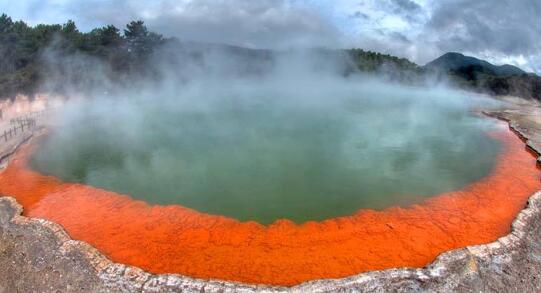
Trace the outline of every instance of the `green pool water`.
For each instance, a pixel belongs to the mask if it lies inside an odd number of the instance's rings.
[[[153,204],[178,204],[203,212],[268,224],[280,218],[286,218],[299,223],[350,214],[361,208],[381,209],[389,206],[410,204],[439,193],[460,188],[487,175],[493,166],[501,145],[486,135],[492,123],[469,113],[471,104],[447,92],[430,92],[409,89],[397,92],[353,86],[338,90],[278,90],[269,86],[266,90],[239,87],[223,91],[207,91],[168,97],[157,103],[155,99],[141,98],[134,102],[105,99],[98,102],[84,102],[68,107],[65,112],[70,114],[58,121],[59,126],[42,140],[31,161],[31,167],[40,172],[56,176],[68,182],[77,182],[126,194]],[[201,101],[196,99],[206,95],[214,97]]]

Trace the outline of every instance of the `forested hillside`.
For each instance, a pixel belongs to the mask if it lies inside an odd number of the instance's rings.
[[[127,75],[144,71],[144,65],[151,52],[166,41],[161,35],[148,31],[142,21],[134,21],[128,24],[123,31],[111,25],[94,29],[87,33],[80,32],[72,20],[62,25],[58,24],[50,25],[40,24],[32,27],[21,21],[14,21],[4,13],[0,18],[0,72],[0,96],[5,98],[20,93],[32,94],[49,74],[62,75],[52,65],[59,59],[67,59],[78,54],[98,58],[106,62],[110,67],[111,77],[120,80]],[[72,81],[73,77],[64,77]]]
[[[142,77],[146,80],[160,80],[160,71],[153,57],[159,52],[161,60],[165,60],[171,70],[183,67],[186,60],[177,58],[179,51],[185,52],[183,56],[197,61],[204,52],[215,51],[226,52],[230,62],[238,65],[231,74],[260,74],[270,67],[274,57],[284,52],[277,51],[252,49],[219,44],[205,44],[185,42],[149,31],[142,21],[132,21],[122,29],[109,25],[94,29],[88,32],[81,32],[72,20],[62,24],[42,24],[31,26],[22,21],[15,21],[3,13],[0,18],[0,99],[11,98],[20,93],[31,95],[40,91],[63,91],[68,85],[79,90],[106,88],[105,81],[118,87]],[[541,100],[541,78],[533,74],[527,74],[518,68],[510,65],[496,66],[485,61],[455,53],[448,53],[422,67],[406,59],[384,54],[357,49],[340,50],[318,49],[319,57],[343,62],[343,75],[349,75],[361,72],[383,76],[391,81],[413,84],[419,84],[426,80],[446,80],[461,88],[498,95],[514,95],[529,99]],[[95,68],[98,63],[102,67],[98,74],[87,74],[87,68]]]
[[[510,65],[506,65],[496,66],[486,61],[471,57],[458,53],[447,53],[429,63],[423,67],[427,74],[451,80],[454,84],[462,88],[486,93],[494,95],[508,95],[521,97],[527,99],[532,99],[541,100],[541,77],[531,73],[527,73],[517,67]]]
[[[83,83],[91,87],[105,79],[89,78],[89,76],[76,76],[90,63],[98,59],[107,67],[102,72],[107,75],[107,79],[120,84],[125,81],[142,76],[157,78],[151,59],[152,55],[157,49],[168,48],[162,52],[166,57],[173,50],[189,50],[194,59],[198,57],[197,51],[221,50],[241,61],[250,60],[243,70],[247,73],[257,73],[265,69],[262,64],[270,62],[274,54],[280,54],[280,52],[265,50],[257,50],[225,45],[187,43],[149,31],[142,21],[132,21],[122,29],[109,25],[86,32],[81,32],[73,21],[69,21],[64,24],[40,24],[32,27],[22,21],[15,21],[3,13],[0,17],[0,87],[0,98],[12,97],[18,93],[32,94],[40,89],[45,81],[53,78],[73,84]],[[411,73],[419,73],[420,69],[417,65],[405,59],[359,49],[349,50],[325,50],[324,56],[336,57],[350,56],[344,74],[350,74],[357,71],[378,73],[384,72],[393,78],[403,81],[411,78]],[[57,66],[60,61],[72,67],[77,67],[81,70],[65,70],[65,66]],[[56,88],[48,88],[47,90],[61,90]]]

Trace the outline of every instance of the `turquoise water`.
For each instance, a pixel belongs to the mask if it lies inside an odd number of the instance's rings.
[[[67,108],[70,115],[57,122],[61,125],[42,141],[31,161],[32,168],[46,174],[54,175],[66,181],[83,183],[129,195],[153,204],[179,204],[202,212],[224,215],[238,219],[270,223],[280,218],[287,218],[299,223],[350,214],[361,208],[379,209],[399,204],[405,205],[442,192],[458,189],[489,174],[500,148],[499,143],[486,135],[491,123],[468,112],[471,105],[450,93],[409,90],[395,92],[367,87],[312,91],[301,95],[296,91],[269,89],[247,89],[239,87],[217,93],[213,91],[168,98],[161,102],[142,98],[135,103],[103,99],[99,103],[85,102]],[[203,94],[214,96],[201,102],[195,99]]]

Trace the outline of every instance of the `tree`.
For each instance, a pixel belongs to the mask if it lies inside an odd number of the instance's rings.
[[[67,35],[71,35],[79,33],[79,32],[74,21],[70,20],[68,20],[62,27],[62,29],[63,33]]]
[[[114,26],[113,25],[109,25],[98,30],[97,32],[100,42],[101,46],[107,46],[117,44],[123,39],[120,35],[120,30]]]
[[[160,45],[163,41],[163,36],[152,32],[149,32],[143,21],[139,20],[137,21],[133,21],[127,24],[124,34],[126,38],[127,44],[127,49],[131,56],[137,60],[145,59],[150,56],[156,46]]]
[[[11,32],[13,28],[13,23],[12,19],[5,14],[2,14],[0,17],[0,34],[4,35],[5,34]]]
[[[84,36],[85,38],[85,44],[81,49],[92,52],[95,51],[105,51],[115,49],[119,47],[123,39],[119,32],[119,29],[112,25],[108,25],[103,27],[94,29]]]
[[[126,28],[124,32],[125,37],[129,40],[142,39],[147,37],[149,33],[147,27],[145,26],[143,21],[139,20],[137,21],[133,21],[128,24],[127,24]]]

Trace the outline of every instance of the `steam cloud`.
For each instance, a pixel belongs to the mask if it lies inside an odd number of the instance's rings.
[[[70,181],[77,181],[124,192],[136,197],[152,197],[156,203],[181,203],[204,211],[269,222],[275,220],[277,215],[290,218],[293,213],[298,221],[329,217],[355,211],[361,206],[380,208],[386,206],[389,195],[396,201],[405,201],[406,194],[426,195],[459,187],[488,173],[498,150],[497,144],[482,134],[491,127],[491,123],[468,114],[469,110],[488,101],[436,85],[429,87],[412,87],[394,84],[361,73],[347,74],[348,57],[315,49],[283,52],[253,51],[253,55],[239,52],[239,48],[185,44],[179,48],[167,47],[155,54],[153,62],[157,68],[154,78],[142,78],[134,82],[114,83],[109,68],[86,56],[61,61],[51,51],[47,56],[55,69],[86,79],[85,92],[77,92],[81,85],[67,85],[53,76],[46,88],[63,88],[70,97],[55,122],[56,128],[46,139],[32,161],[34,168]],[[352,198],[346,203],[331,197],[344,194]],[[331,198],[324,204],[312,197]],[[462,163],[473,159],[475,167]],[[219,194],[211,199],[200,195]]]

